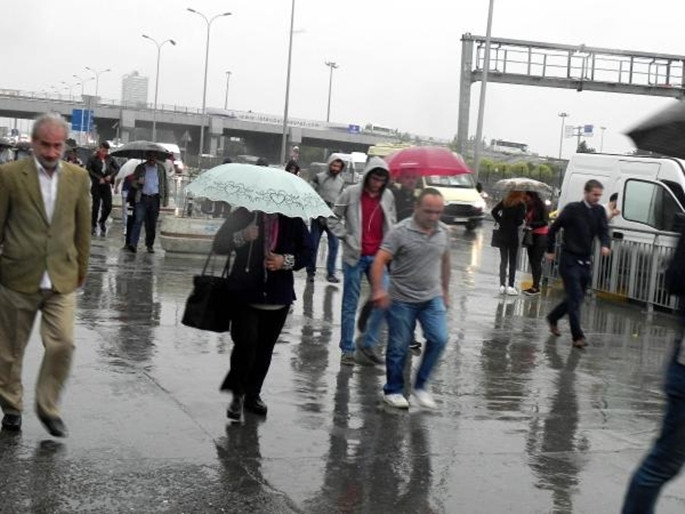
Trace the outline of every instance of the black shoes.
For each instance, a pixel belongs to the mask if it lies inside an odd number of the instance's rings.
[[[245,397],[244,406],[245,410],[257,415],[264,416],[267,414],[268,409],[266,404],[264,403],[259,395],[255,396]]]
[[[2,429],[9,431],[20,431],[22,423],[22,416],[15,414],[5,414],[2,420]]]
[[[264,403],[259,395],[254,396],[234,395],[232,400],[227,409],[227,417],[233,421],[241,421],[242,419],[244,410],[260,416],[266,416],[268,409],[266,404]]]
[[[315,275],[313,274],[309,274],[308,272],[307,277],[307,282],[310,283],[314,283],[315,281]]]
[[[327,281],[330,283],[338,283],[341,281],[334,275],[328,275],[327,277]]]
[[[101,223],[99,224],[100,230],[100,235],[102,236],[106,236],[107,232],[107,228],[105,223]]]
[[[154,248],[152,247],[154,246],[148,246],[147,248],[147,252],[151,254],[154,254],[155,252]]]
[[[137,253],[137,248],[131,245],[126,245],[125,244],[124,249],[132,253]]]
[[[227,417],[234,421],[240,421],[242,418],[244,403],[244,397],[241,395],[236,395],[234,394],[233,398],[227,409]]]
[[[57,437],[67,437],[68,433],[67,429],[60,417],[53,418],[47,417],[39,414],[38,417],[41,422],[44,426],[50,435]]]
[[[561,333],[556,323],[551,321],[551,320],[548,315],[546,318],[545,318],[549,328],[550,333],[555,336],[557,337],[561,336]]]

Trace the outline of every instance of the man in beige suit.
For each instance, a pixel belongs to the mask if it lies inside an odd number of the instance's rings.
[[[20,431],[23,411],[22,363],[25,350],[37,312],[42,312],[40,332],[45,350],[38,377],[36,393],[36,411],[39,419],[51,435],[64,438],[67,432],[58,410],[59,398],[70,369],[74,344],[75,292],[85,281],[90,251],[90,182],[86,170],[61,161],[69,128],[59,115],[47,114],[39,117],[34,124],[32,135],[33,157],[0,166],[0,242],[2,249],[0,256],[0,406],[3,410],[2,429]]]

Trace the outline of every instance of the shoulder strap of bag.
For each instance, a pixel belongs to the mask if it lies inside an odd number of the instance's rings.
[[[230,270],[231,253],[229,253],[227,257],[226,262],[223,268],[221,275],[222,278],[226,278]],[[215,254],[211,249],[204,264],[201,275],[207,275],[207,269],[212,258]]]

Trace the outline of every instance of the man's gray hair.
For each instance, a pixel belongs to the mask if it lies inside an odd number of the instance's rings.
[[[44,125],[56,125],[64,129],[65,135],[65,140],[68,135],[70,129],[69,125],[61,115],[57,113],[44,113],[37,117],[34,122],[31,136],[33,140],[37,139],[38,133]]]

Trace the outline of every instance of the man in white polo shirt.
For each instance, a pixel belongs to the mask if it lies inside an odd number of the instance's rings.
[[[448,337],[446,310],[449,300],[450,258],[450,239],[447,227],[439,221],[444,209],[444,199],[437,189],[426,188],[421,193],[412,216],[397,224],[385,238],[374,260],[371,274],[372,288],[372,298],[376,305],[388,310],[387,318],[389,333],[388,345],[386,353],[386,370],[387,382],[384,387],[384,400],[389,406],[408,409],[409,403],[404,395],[404,381],[403,373],[417,319],[427,340],[425,351],[417,373],[411,401],[422,407],[434,409],[438,408],[427,388],[427,382],[447,342]],[[389,265],[390,271],[389,290],[384,290],[383,275]]]

